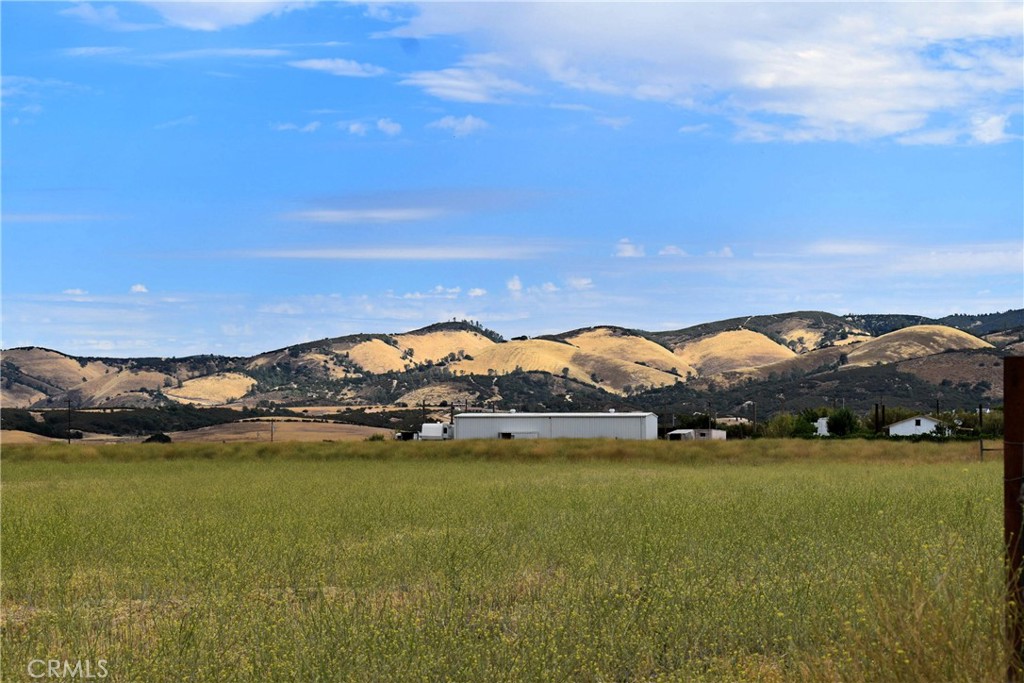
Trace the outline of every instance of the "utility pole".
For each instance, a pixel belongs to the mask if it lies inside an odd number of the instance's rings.
[[[67,442],[69,446],[71,443],[71,434],[72,418],[71,403],[71,399],[70,394],[67,398]]]
[[[1024,491],[1024,356],[1004,358],[1004,412],[1005,416],[1004,435],[1004,543],[1006,551],[1007,583],[1006,608],[1007,632],[1010,642],[1012,658],[1007,671],[1007,680],[1013,683],[1019,683],[1024,673],[1024,579],[1022,575],[1022,549],[1020,538],[1022,527],[1022,495]]]

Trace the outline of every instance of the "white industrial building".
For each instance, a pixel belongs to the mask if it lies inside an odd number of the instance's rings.
[[[657,415],[648,412],[566,413],[510,413],[462,413],[454,416],[454,438],[460,440],[469,439],[580,438],[601,438],[631,440],[657,440]]]
[[[892,424],[888,426],[888,432],[890,436],[911,436],[936,433],[942,424],[940,421],[928,416],[918,415]]]

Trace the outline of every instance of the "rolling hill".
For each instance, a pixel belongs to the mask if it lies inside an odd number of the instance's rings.
[[[537,338],[504,339],[476,323],[451,321],[397,334],[361,334],[313,341],[248,357],[198,356],[183,358],[84,358],[36,347],[3,350],[0,404],[4,408],[56,409],[71,403],[82,408],[156,407],[183,403],[198,406],[377,405],[474,404],[499,407],[540,406],[550,409],[632,407],[656,408],[686,402],[720,402],[726,410],[744,394],[762,396],[767,406],[778,393],[790,401],[842,395],[870,395],[872,377],[884,388],[913,386],[915,396],[940,393],[965,405],[1001,396],[1000,358],[1024,347],[1024,310],[978,316],[949,316],[941,322],[916,316],[879,315],[839,316],[825,312],[807,311],[729,319],[666,332],[649,332],[609,326],[595,326]]]

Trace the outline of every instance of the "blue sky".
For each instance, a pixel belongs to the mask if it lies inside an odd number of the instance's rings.
[[[455,317],[477,320],[507,336],[544,334],[603,323],[661,331],[736,316],[812,309],[839,313],[980,314],[1024,306],[1024,179],[1022,7],[1021,3],[390,3],[2,2],[2,346],[38,345],[82,355],[252,354],[298,342],[358,332],[399,332]]]

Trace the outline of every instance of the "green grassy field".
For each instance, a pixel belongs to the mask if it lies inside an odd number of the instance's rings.
[[[505,442],[4,447],[2,478],[2,672],[4,681],[28,680],[31,660],[103,661],[107,681],[994,681],[1004,677],[1001,464],[977,462],[977,445],[762,440],[742,443]]]

